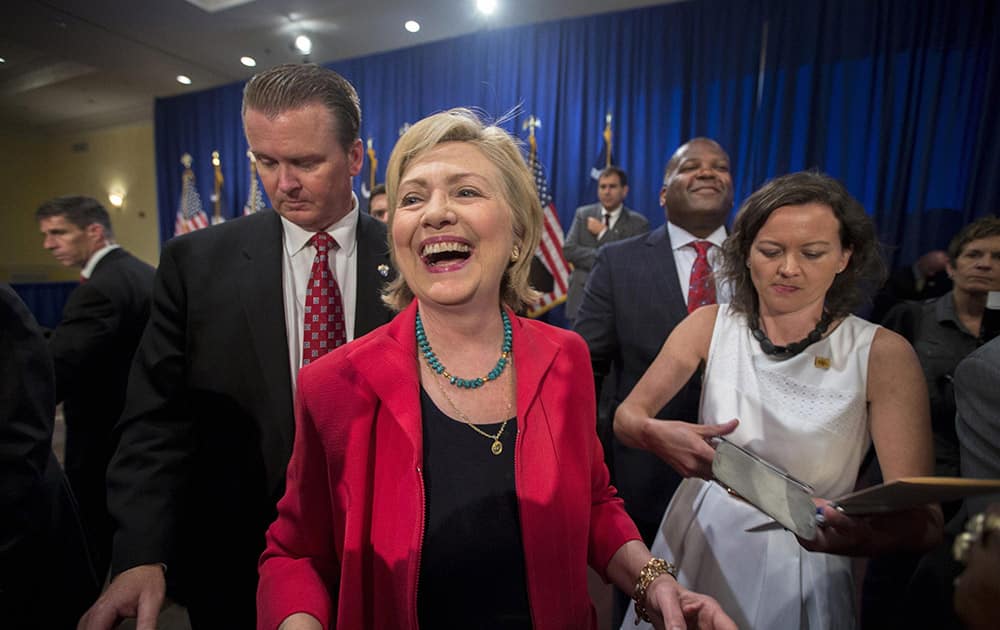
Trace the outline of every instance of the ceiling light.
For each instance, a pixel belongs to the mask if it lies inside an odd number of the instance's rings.
[[[186,75],[180,74],[182,75],[177,75],[176,80],[180,83],[184,85],[192,85],[192,79]]]
[[[414,33],[418,32],[421,28],[419,23],[413,20],[409,20],[404,24],[404,28],[409,32]]]
[[[6,63],[6,59],[2,57],[0,57],[0,64],[2,64]]]
[[[247,56],[241,56],[240,61],[244,66],[249,67],[255,67],[257,62],[253,57]]]
[[[304,55],[308,55],[311,51],[312,47],[312,43],[310,38],[305,35],[300,35],[295,38],[294,43],[294,48]]]
[[[496,0],[477,0],[476,3],[477,10],[481,13],[485,15],[491,15],[495,11],[497,4]]]

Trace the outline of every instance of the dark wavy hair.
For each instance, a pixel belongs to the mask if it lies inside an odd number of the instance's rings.
[[[821,172],[809,171],[785,175],[771,180],[746,199],[736,216],[731,234],[723,245],[723,261],[720,274],[732,287],[732,308],[752,319],[758,311],[758,296],[747,264],[752,244],[761,228],[776,209],[786,206],[819,203],[830,207],[839,222],[841,247],[853,251],[845,270],[836,276],[826,296],[825,309],[835,318],[850,314],[872,290],[880,286],[886,275],[874,226],[862,206],[837,180]]]

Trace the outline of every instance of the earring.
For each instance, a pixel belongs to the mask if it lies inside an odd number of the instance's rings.
[[[515,245],[512,250],[510,259],[512,263],[517,262],[520,256],[520,250],[519,246]]]

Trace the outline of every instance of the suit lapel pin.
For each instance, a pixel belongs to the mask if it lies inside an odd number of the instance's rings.
[[[385,264],[380,264],[377,268],[378,273],[384,278],[387,278],[389,274],[389,266]]]
[[[831,368],[831,359],[826,357],[816,356],[814,359],[814,367],[822,369],[826,370]]]

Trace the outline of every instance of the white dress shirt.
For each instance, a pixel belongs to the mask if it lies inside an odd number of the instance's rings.
[[[601,211],[601,216],[600,220],[604,223],[604,218],[607,214],[608,218],[606,226],[597,236],[598,239],[602,238],[607,232],[613,228],[622,214],[623,204],[619,204],[616,208],[609,210],[602,206]]]
[[[700,239],[682,228],[668,221],[667,226],[669,236],[673,249],[675,264],[682,293],[687,303],[691,271],[697,256],[696,250],[691,245],[694,241],[705,240],[713,244],[708,253],[708,261],[714,272],[719,270],[722,258],[721,246],[727,236],[725,226],[720,226],[706,238]],[[731,292],[728,284],[723,282],[716,275],[716,299],[718,304],[729,303],[731,296]]]
[[[282,217],[283,235],[282,280],[287,339],[293,386],[294,391],[301,362],[306,292],[317,249],[307,243],[314,233],[306,230]],[[357,197],[352,195],[352,209],[346,216],[325,230],[339,245],[328,252],[328,261],[339,286],[342,298],[347,342],[354,339],[355,311],[357,292],[357,230],[359,207]]]

